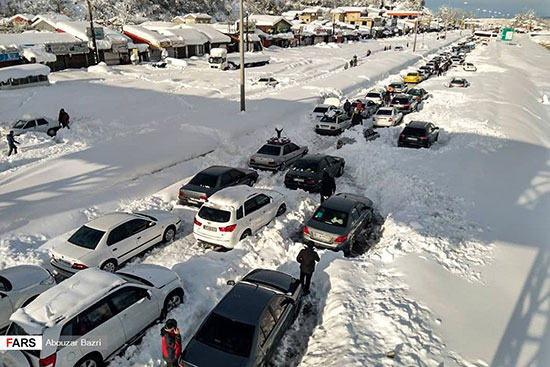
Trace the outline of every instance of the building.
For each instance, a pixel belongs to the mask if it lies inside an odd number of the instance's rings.
[[[269,34],[286,33],[290,31],[292,24],[282,16],[262,15],[252,15],[248,17],[248,22],[254,24],[256,29],[260,29],[263,33]],[[237,21],[237,25],[239,25],[240,21]]]
[[[228,48],[232,41],[231,37],[217,30],[209,24],[190,24],[186,25],[181,25],[181,28],[191,28],[196,30],[200,32],[207,38],[208,42],[207,46],[205,48],[205,52],[209,53],[211,48]]]
[[[422,12],[418,11],[410,11],[404,10],[406,11],[388,11],[386,12],[386,16],[397,19],[404,19],[415,20],[422,16]]]
[[[161,59],[161,55],[163,48],[167,51],[169,56],[173,57],[179,52],[175,49],[179,46],[180,40],[178,39],[172,39],[155,31],[139,25],[123,25],[123,34],[130,38],[135,45],[143,50],[147,49],[143,45],[148,45],[148,55],[141,55],[143,61],[157,61]]]
[[[173,22],[177,24],[207,24],[211,23],[211,21],[212,17],[207,14],[203,13],[190,13],[183,16],[177,16],[177,17],[173,19]]]
[[[361,25],[364,20],[368,17],[368,12],[367,8],[363,7],[340,7],[333,10],[332,13],[333,17],[333,21],[338,21],[353,25]]]
[[[8,34],[0,34],[0,49],[5,48],[9,48],[16,49],[20,56],[20,63],[42,63],[48,66],[54,71],[62,70],[68,68],[77,68],[86,67],[92,64],[93,59],[90,58],[90,51],[86,42],[66,33],[28,31],[28,32]]]
[[[15,26],[21,26],[30,25],[35,17],[37,17],[35,15],[27,14],[16,14],[7,20]]]
[[[57,22],[63,22],[61,21],[68,22],[72,20],[68,17],[61,14],[56,14],[54,15],[39,15],[33,18],[31,25],[34,29],[42,31],[57,32]]]
[[[299,20],[300,15],[303,14],[303,10],[288,10],[290,11],[286,11],[281,14],[283,17],[289,21]]]
[[[299,20],[304,22],[304,23],[308,24],[323,17],[323,9],[320,7],[308,7],[310,8],[305,8],[302,12],[298,17]]]

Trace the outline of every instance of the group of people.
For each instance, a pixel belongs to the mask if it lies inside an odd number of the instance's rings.
[[[9,150],[7,155],[8,157],[12,155],[13,152],[14,156],[18,151],[17,147],[20,143],[15,140],[15,135],[13,130],[7,135],[7,139]],[[58,121],[61,128],[65,128],[70,129],[70,117],[68,113],[62,108],[59,112]]]
[[[352,104],[347,98],[343,106],[344,110],[351,119],[352,124],[355,126],[355,125],[359,125],[363,123],[363,118],[361,112],[363,108],[363,104],[359,98],[356,102],[355,108],[352,109]]]

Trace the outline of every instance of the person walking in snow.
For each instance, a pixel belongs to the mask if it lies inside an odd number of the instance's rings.
[[[366,56],[369,57],[371,55],[371,51],[370,48],[367,52]]]
[[[7,135],[7,140],[9,148],[8,157],[12,154],[12,151],[15,154],[17,154],[17,149],[16,144],[21,144],[15,140],[13,131],[9,131],[11,132]]]
[[[181,353],[181,337],[179,329],[178,329],[176,320],[172,319],[168,319],[165,324],[165,326],[161,329],[162,349],[163,357],[165,361],[167,367],[179,367],[179,360]]]
[[[308,295],[311,283],[311,279],[315,269],[315,264],[320,261],[319,255],[315,251],[311,242],[309,242],[306,248],[302,249],[297,256],[296,260],[300,265],[300,283],[302,284],[304,291],[304,295]]]
[[[354,66],[357,66],[357,62],[358,60],[357,55],[354,55],[352,58],[352,59]]]
[[[350,116],[351,110],[351,104],[347,98],[343,106],[343,108],[347,115]]]
[[[321,181],[320,196],[321,203],[322,203],[335,193],[336,189],[336,186],[334,178],[329,175],[328,172],[324,171],[323,177]]]
[[[384,51],[387,51],[387,46],[384,46]]]
[[[59,112],[58,121],[63,129],[64,128],[70,129],[69,125],[70,119],[70,117],[68,113],[62,108]]]

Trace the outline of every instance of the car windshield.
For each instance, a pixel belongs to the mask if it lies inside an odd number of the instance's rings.
[[[376,98],[380,98],[380,93],[373,92],[369,92],[366,96],[367,97]]]
[[[390,115],[392,114],[392,110],[388,109],[381,109],[377,111],[376,115]]]
[[[402,84],[398,83],[394,83],[390,84],[390,87],[395,88],[401,88],[402,86]]]
[[[127,274],[123,272],[117,272],[117,274],[126,280],[132,283],[140,284],[144,284],[148,286],[153,287],[154,285],[150,282],[147,280],[137,276],[133,274]]]
[[[211,221],[219,223],[225,223],[229,221],[232,214],[228,211],[215,208],[203,205],[197,214],[202,218]]]
[[[422,93],[422,91],[417,89],[411,89],[413,90],[409,90],[409,94],[416,95],[421,95]]]
[[[333,209],[320,206],[313,216],[313,220],[327,224],[332,225],[339,227],[346,227],[348,217],[348,213]]]
[[[328,110],[328,108],[326,107],[317,107],[312,111],[315,113],[326,113]]]
[[[19,120],[12,126],[15,128],[23,128],[23,127],[26,123],[28,121],[24,120]]]
[[[301,161],[297,161],[293,166],[292,169],[296,171],[307,172],[315,172],[318,170],[319,166],[318,162],[310,160],[299,160]]]
[[[268,145],[263,145],[258,151],[259,154],[263,154],[267,155],[278,156],[280,155],[281,148],[280,146]]]
[[[453,79],[451,83],[458,84],[463,84],[464,82],[463,80],[459,79]]]
[[[208,189],[214,188],[216,185],[218,178],[218,176],[216,176],[208,174],[201,172],[196,175],[189,183],[189,184],[199,186]]]
[[[197,334],[196,338],[198,341],[216,349],[232,354],[244,357],[249,357],[255,330],[255,326],[231,320],[215,313],[212,313],[205,322]]]
[[[418,73],[409,73],[408,76],[410,76],[414,77],[418,76]]]
[[[420,128],[418,128],[406,127],[403,132],[403,134],[410,136],[424,136],[426,135],[426,131],[424,129]]]
[[[223,58],[221,57],[210,57],[209,60],[210,63],[218,64],[222,62],[223,60]]]
[[[106,232],[85,226],[83,226],[75,232],[67,241],[77,246],[94,250],[105,233]]]
[[[260,77],[259,82],[269,82],[270,80],[270,78],[261,78]]]

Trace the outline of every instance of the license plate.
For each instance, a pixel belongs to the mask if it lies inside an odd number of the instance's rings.
[[[411,137],[407,137],[407,140],[413,141],[417,141],[417,138]]]
[[[303,182],[306,180],[299,178],[295,178],[294,181],[297,182]]]
[[[330,236],[318,233],[314,233],[314,238],[324,241],[326,241],[330,240]]]
[[[71,263],[62,259],[57,259],[57,261],[61,264],[66,266],[71,267]]]
[[[205,224],[204,229],[206,230],[215,232],[216,231],[217,231],[216,227],[206,226]]]
[[[329,128],[329,126],[327,125],[321,125],[322,128]]]

